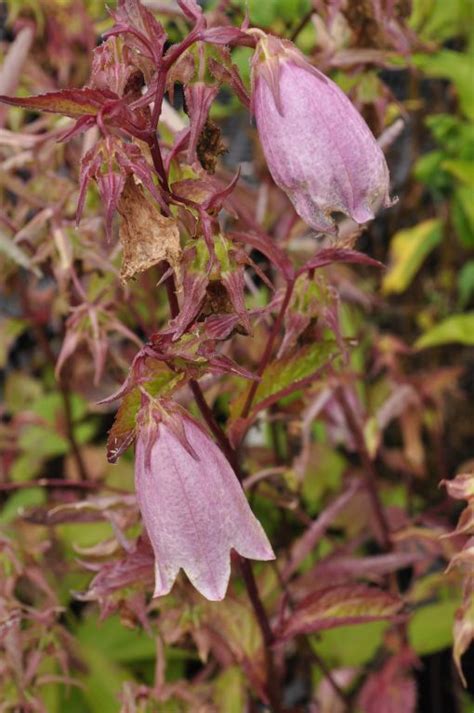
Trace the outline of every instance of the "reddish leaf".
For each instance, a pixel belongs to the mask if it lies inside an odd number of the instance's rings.
[[[92,580],[86,593],[78,598],[86,601],[101,599],[124,587],[134,586],[138,584],[149,585],[153,583],[154,571],[154,558],[152,548],[148,538],[140,537],[133,551],[125,553],[124,557],[101,565],[99,572]]]
[[[382,590],[364,585],[341,585],[318,590],[301,601],[291,616],[282,624],[278,633],[278,637],[283,640],[302,634],[312,633],[341,626],[391,619],[399,612],[403,605],[401,600]]]
[[[127,34],[127,44],[137,50],[146,57],[156,62],[160,62],[167,37],[162,25],[157,21],[152,13],[138,0],[119,0],[117,9],[110,12],[116,24],[103,36],[107,37],[118,34]]]
[[[338,262],[362,264],[380,268],[386,267],[382,263],[366,255],[355,250],[338,248],[329,248],[320,250],[311,258],[297,271],[298,276],[306,271],[316,269]]]
[[[416,688],[414,680],[409,671],[409,667],[417,663],[417,660],[409,650],[405,650],[389,659],[380,671],[370,675],[366,681],[358,697],[358,703],[363,713],[414,713],[416,706]]]
[[[282,575],[285,580],[289,578],[321,539],[332,522],[347,505],[355,494],[359,489],[361,485],[360,481],[353,479],[341,495],[328,506],[324,510],[310,526],[302,537],[296,541],[293,547],[290,559],[284,570]]]
[[[67,89],[57,92],[52,92],[40,95],[28,97],[18,97],[0,96],[2,102],[34,111],[41,111],[61,114],[73,118],[77,118],[87,115],[96,115],[107,103],[116,101],[120,98],[108,89],[97,89],[83,88],[81,89]]]
[[[200,81],[185,88],[185,94],[186,104],[190,118],[190,131],[188,149],[188,162],[193,163],[196,159],[196,149],[199,137],[207,120],[210,107],[219,90],[219,86],[209,86]]]
[[[222,27],[220,26],[207,29],[200,33],[200,39],[206,42],[219,45],[232,45],[236,44],[251,47],[255,46],[255,41],[253,37],[247,33],[242,31],[235,27]]]
[[[468,686],[462,669],[461,658],[474,641],[474,578],[471,576],[466,579],[464,586],[463,602],[455,614],[455,620],[453,630],[454,639],[453,656],[457,669],[464,686]]]
[[[462,474],[458,475],[452,480],[442,480],[440,484],[445,486],[451,498],[467,500],[474,497],[474,474]]]
[[[276,243],[263,233],[258,234],[249,232],[248,233],[238,232],[231,232],[227,236],[250,246],[265,255],[282,273],[287,280],[293,280],[295,275],[293,266],[286,254]]]

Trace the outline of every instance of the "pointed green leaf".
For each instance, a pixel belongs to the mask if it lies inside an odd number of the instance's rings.
[[[383,289],[385,293],[400,293],[405,291],[410,284],[414,276],[427,256],[442,240],[442,224],[440,220],[433,219],[424,221],[411,228],[400,231],[393,236],[390,246],[391,263],[383,281]]]
[[[291,355],[271,362],[266,369],[257,389],[254,401],[253,411],[257,411],[261,408],[265,408],[268,404],[298,389],[299,383],[316,372],[330,361],[339,351],[337,343],[333,340],[326,340],[305,347],[299,350],[296,355]],[[239,417],[245,403],[250,385],[232,402],[230,409],[232,418],[235,419]]]
[[[452,343],[460,343],[466,345],[474,345],[474,312],[469,313],[454,315],[444,320],[429,330],[416,341],[415,348],[420,349]]]

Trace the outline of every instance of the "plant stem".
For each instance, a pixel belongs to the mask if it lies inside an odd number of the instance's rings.
[[[274,641],[274,636],[263,604],[259,594],[257,584],[249,561],[240,557],[240,567],[248,595],[256,617],[263,638],[266,661],[267,677],[267,693],[273,712],[278,713],[282,712],[278,679],[276,675],[273,654],[271,647]],[[196,380],[190,380],[190,387],[195,398],[196,404],[204,420],[215,437],[236,473],[237,478],[242,482],[243,474],[236,453],[225,433],[216,420],[203,394],[200,386]],[[176,317],[179,312],[179,307],[175,289],[174,276],[170,275],[165,281],[171,316]]]
[[[362,462],[363,470],[363,476],[381,536],[381,543],[385,551],[391,551],[393,547],[390,535],[390,528],[379,497],[377,489],[377,473],[367,448],[363,431],[359,422],[348,400],[344,389],[339,388],[339,400],[349,426],[356,441],[357,448]]]
[[[250,562],[242,557],[240,559],[240,567],[250,601],[254,610],[255,616],[261,632],[264,646],[266,664],[267,682],[267,693],[271,708],[276,713],[282,713],[283,709],[280,683],[278,674],[276,670],[272,647],[275,640],[264,606],[260,597]]]
[[[280,331],[286,311],[290,301],[294,286],[294,281],[289,281],[287,285],[284,297],[277,317],[274,323],[261,358],[260,365],[257,371],[257,375],[261,377],[267,366],[272,354],[274,343]],[[241,418],[247,418],[250,412],[251,407],[258,387],[259,381],[254,381],[251,386],[245,403],[241,413]]]
[[[58,378],[58,384],[63,403],[64,411],[66,436],[70,446],[73,458],[76,464],[80,481],[85,481],[89,480],[87,468],[83,459],[81,451],[75,437],[70,392],[63,378]],[[26,290],[22,291],[22,301],[25,313],[31,320],[33,329],[39,344],[47,360],[51,365],[54,371],[56,364],[56,358],[52,349],[48,338],[42,325],[35,318],[34,312],[30,306]]]

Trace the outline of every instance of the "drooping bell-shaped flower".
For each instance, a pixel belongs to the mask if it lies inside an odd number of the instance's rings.
[[[135,458],[135,480],[138,503],[155,555],[155,596],[166,595],[171,589],[181,567],[196,589],[209,600],[224,599],[230,575],[230,550],[234,549],[244,557],[261,560],[274,560],[274,553],[261,525],[253,514],[234,472],[219,448],[198,424],[180,411],[169,413],[164,417],[148,406],[143,409],[139,424]]]
[[[366,123],[348,98],[338,86],[310,64],[291,42],[271,36],[266,36],[259,40],[252,62],[252,104],[259,134],[268,166],[274,180],[287,194],[301,218],[317,231],[335,232],[333,213],[344,213],[360,224],[370,220],[381,206],[390,206],[388,169],[383,153]]]

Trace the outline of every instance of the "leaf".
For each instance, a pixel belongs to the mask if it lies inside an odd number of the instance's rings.
[[[417,54],[413,55],[412,60],[413,64],[424,72],[429,76],[438,77],[442,77],[452,81],[458,92],[461,109],[468,118],[474,119],[474,94],[472,84],[472,63],[467,56],[463,53],[447,49],[444,49],[435,54]]]
[[[30,257],[8,236],[4,233],[0,231],[0,253],[1,253],[21,267],[25,269],[29,270],[39,277],[41,276],[41,272],[37,266],[33,265]]]
[[[274,403],[280,396],[287,395],[299,388],[299,383],[316,372],[330,361],[339,351],[336,341],[332,340],[326,340],[304,347],[295,355],[291,355],[271,362],[266,369],[257,389],[252,410],[253,413],[268,406],[270,402]],[[230,409],[231,418],[235,419],[239,417],[245,403],[249,389],[248,388],[232,402]]]
[[[43,505],[46,501],[46,496],[45,489],[40,487],[33,487],[12,493],[3,507],[0,513],[0,525],[4,525],[16,519],[24,509],[36,506]]]
[[[135,388],[125,395],[116,414],[114,422],[109,432],[107,444],[107,458],[110,463],[115,463],[122,454],[132,444],[135,434],[135,419],[141,404],[141,396],[139,388]],[[156,361],[153,365],[153,374],[143,387],[152,396],[157,396],[167,394],[179,385],[185,379],[185,374],[175,374],[164,364]]]
[[[400,293],[405,291],[410,284],[414,276],[427,256],[442,240],[442,224],[440,220],[432,219],[420,223],[412,228],[400,231],[394,235],[390,243],[391,263],[383,281],[383,289],[385,293]]]
[[[217,677],[215,684],[214,700],[220,713],[240,713],[246,709],[246,690],[244,672],[237,666],[230,666]]]
[[[473,188],[465,185],[459,185],[455,190],[453,197],[452,208],[452,216],[457,236],[462,244],[468,248],[474,248],[474,213]]]
[[[293,613],[281,626],[277,636],[281,639],[287,639],[302,634],[312,633],[345,625],[376,621],[393,618],[402,609],[403,601],[382,590],[364,585],[339,585],[318,590],[301,601]]]
[[[453,480],[442,480],[440,484],[445,486],[450,497],[463,500],[474,499],[474,473],[469,474],[458,474]]]
[[[450,159],[442,161],[441,168],[447,171],[459,180],[472,188],[474,185],[474,162],[466,160],[448,160]]]
[[[464,653],[468,650],[474,640],[474,582],[471,574],[470,580],[465,581],[465,588],[462,606],[456,611],[453,631],[454,637],[453,656],[458,672],[465,687],[467,687],[467,683],[462,669],[461,658]]]
[[[301,537],[294,542],[289,560],[282,573],[283,581],[289,579],[303,561],[314,549],[334,520],[346,506],[360,488],[360,482],[354,478],[338,497],[327,506],[318,517],[314,520]]]
[[[122,664],[154,659],[156,651],[154,639],[142,629],[131,629],[124,627],[118,616],[112,616],[103,621],[99,621],[96,616],[90,615],[82,620],[77,632],[77,636],[81,645],[89,646],[100,652],[111,662]]]
[[[417,688],[413,677],[410,673],[410,669],[417,663],[416,656],[407,648],[389,658],[379,671],[369,674],[358,696],[358,709],[366,713],[378,713],[382,711],[389,713],[415,713],[417,700]]]
[[[57,92],[52,92],[40,95],[28,97],[12,97],[0,95],[0,102],[34,111],[41,111],[61,114],[73,118],[78,118],[85,115],[97,115],[102,107],[107,103],[118,99],[117,95],[110,91],[105,89],[97,89],[84,88],[80,89],[67,89]]]
[[[122,218],[119,235],[123,248],[121,279],[125,281],[134,276],[165,260],[176,270],[181,256],[181,250],[178,224],[174,218],[163,216],[155,204],[145,197],[143,189],[135,183],[134,179],[130,176],[126,183],[117,208]]]
[[[454,617],[459,601],[447,600],[446,601],[438,602],[421,607],[411,616],[408,626],[408,636],[410,644],[416,653],[423,656],[432,654],[451,646],[452,642],[452,630]]]
[[[474,260],[471,260],[464,265],[459,272],[457,282],[460,306],[463,307],[468,304],[470,300],[474,295]]]
[[[333,667],[362,666],[373,660],[377,650],[382,644],[384,631],[388,627],[387,622],[378,621],[367,623],[339,627],[335,629],[329,629],[318,633],[311,642],[314,649],[324,661]]]
[[[297,271],[297,276],[306,271],[312,270],[337,263],[350,263],[366,265],[380,268],[384,268],[383,264],[367,255],[355,250],[343,248],[325,248],[318,251]]]
[[[0,368],[4,368],[7,362],[9,350],[13,345],[18,337],[26,330],[28,324],[25,320],[13,318],[0,318]]]
[[[474,311],[469,313],[454,315],[444,320],[430,329],[415,342],[414,349],[422,349],[452,343],[458,343],[469,346],[474,344]]]
[[[433,40],[440,42],[462,33],[469,29],[472,16],[472,5],[470,0],[449,0],[449,2],[441,2],[437,0],[413,0],[413,8],[409,23],[424,40]]]

